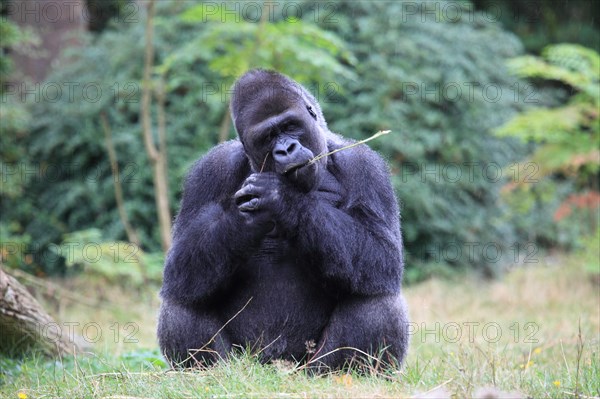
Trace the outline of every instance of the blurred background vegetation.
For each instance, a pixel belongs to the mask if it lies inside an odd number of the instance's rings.
[[[151,58],[146,80],[144,60],[148,53],[147,3],[130,0],[91,0],[76,2],[88,10],[83,17],[39,20],[23,16],[16,3],[3,0],[0,27],[1,138],[0,231],[2,265],[41,277],[75,275],[84,271],[110,281],[139,285],[160,281],[164,251],[156,196],[168,198],[168,214],[176,215],[184,176],[193,162],[220,141],[236,137],[228,115],[228,93],[233,80],[251,67],[274,68],[302,82],[318,97],[332,131],[360,140],[384,128],[394,132],[370,144],[388,160],[401,206],[408,283],[434,275],[469,269],[491,277],[514,265],[537,260],[546,251],[577,249],[598,237],[599,178],[599,2],[591,1],[518,0],[507,2],[488,0],[449,2],[276,2],[272,14],[244,3],[157,1],[152,20]],[[143,113],[151,115],[151,143],[166,165],[167,186],[159,190],[155,161],[144,142]],[[44,0],[28,1],[43,12]],[[149,99],[145,110],[144,92]]]

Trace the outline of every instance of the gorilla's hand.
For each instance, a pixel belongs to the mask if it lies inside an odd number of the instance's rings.
[[[239,211],[251,225],[266,226],[275,223],[285,209],[285,202],[281,195],[290,189],[289,187],[282,188],[286,184],[281,175],[273,172],[264,172],[262,173],[255,173],[246,178],[240,190],[235,193],[234,198]]]

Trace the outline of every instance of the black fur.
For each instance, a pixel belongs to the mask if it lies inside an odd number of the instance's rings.
[[[194,165],[186,180],[181,208],[173,230],[173,243],[166,260],[158,334],[161,350],[172,363],[187,366],[211,362],[228,354],[235,345],[261,350],[262,359],[319,360],[316,364],[338,368],[358,353],[348,349],[320,357],[341,347],[351,347],[402,362],[408,346],[407,309],[401,294],[403,264],[398,205],[389,178],[389,172],[381,157],[364,145],[341,151],[308,166],[296,167],[314,156],[347,145],[350,141],[329,132],[317,101],[301,86],[281,74],[255,69],[236,82],[231,106],[233,119],[240,138],[217,146]],[[316,353],[306,351],[312,342]]]

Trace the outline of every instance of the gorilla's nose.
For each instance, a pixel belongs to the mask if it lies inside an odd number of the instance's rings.
[[[272,153],[274,158],[276,162],[284,164],[288,163],[296,157],[298,151],[301,147],[300,143],[294,139],[285,139],[279,141],[275,146]]]

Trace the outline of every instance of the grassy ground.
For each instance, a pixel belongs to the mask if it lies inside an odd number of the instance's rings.
[[[19,361],[0,357],[0,398],[91,398],[114,397],[166,398],[183,397],[243,398],[335,397],[360,398],[395,397],[471,397],[494,393],[498,397],[582,397],[600,397],[600,284],[592,279],[579,255],[543,261],[533,267],[518,268],[496,281],[483,281],[473,277],[463,277],[454,281],[431,280],[404,290],[411,309],[412,333],[410,353],[402,370],[381,372],[377,370],[365,375],[339,373],[318,377],[312,377],[288,364],[260,365],[252,355],[240,355],[211,369],[192,372],[169,372],[157,353],[154,334],[157,300],[155,291],[141,292],[111,288],[99,293],[81,289],[82,280],[71,281],[70,291],[86,297],[86,303],[98,296],[104,299],[100,308],[63,300],[45,303],[63,321],[76,322],[75,329],[90,341],[96,341],[93,354],[54,361],[36,355]],[[590,258],[597,262],[597,253]]]

